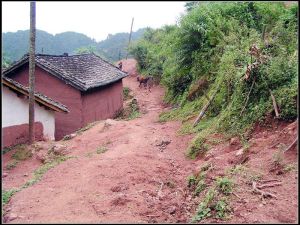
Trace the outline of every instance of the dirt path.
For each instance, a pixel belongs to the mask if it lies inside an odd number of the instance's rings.
[[[134,60],[128,60],[123,62],[123,69],[133,75],[123,79],[123,86],[132,89],[133,94],[137,100],[142,112],[140,117],[130,121],[118,120],[111,120],[101,121],[93,127],[72,139],[61,143],[66,144],[72,158],[47,171],[41,180],[35,184],[16,193],[5,208],[5,222],[12,223],[153,223],[157,222],[182,223],[191,222],[191,218],[195,215],[198,204],[203,201],[205,193],[215,183],[216,178],[228,176],[230,169],[235,169],[235,173],[231,176],[235,183],[234,192],[238,197],[233,194],[227,197],[231,209],[229,217],[221,219],[215,218],[204,218],[201,223],[297,223],[298,201],[298,166],[296,146],[291,150],[281,155],[279,150],[291,144],[298,133],[297,122],[289,123],[271,119],[266,121],[267,127],[256,126],[247,147],[243,146],[239,141],[233,139],[224,141],[221,134],[215,134],[216,143],[212,145],[205,157],[192,160],[185,158],[185,152],[193,135],[179,136],[177,132],[182,124],[178,122],[170,122],[162,123],[158,122],[159,114],[167,109],[162,102],[164,91],[160,86],[155,86],[150,94],[147,90],[138,88],[136,77],[137,73]],[[31,158],[17,165],[2,178],[4,189],[18,188],[31,178],[32,172],[43,164],[35,158]],[[205,182],[208,186],[198,197],[193,196],[193,190],[187,188],[187,176],[199,173],[199,169],[205,163],[211,163],[213,169],[206,175]],[[278,197],[262,199],[252,188],[253,181],[259,182],[263,180],[279,180],[281,184],[262,189],[272,193]],[[4,154],[4,167],[9,163],[12,152]],[[244,154],[249,158],[239,164],[242,148],[246,149]],[[101,154],[99,150],[107,150]]]
[[[187,202],[184,188],[186,184],[186,177],[190,174],[193,167],[193,161],[185,158],[184,153],[191,136],[178,136],[176,132],[181,124],[177,122],[159,123],[158,116],[164,109],[162,102],[163,90],[160,86],[154,87],[151,93],[144,89],[139,89],[135,77],[128,77],[123,80],[123,85],[132,89],[144,114],[139,118],[129,121],[121,121],[109,120],[105,127],[103,121],[75,138],[65,142],[71,151],[70,155],[77,156],[48,171],[38,183],[15,194],[9,204],[9,213],[17,217],[11,222],[39,223],[72,222],[79,223],[92,222],[96,223],[115,222],[183,222],[188,219],[187,210],[189,206],[182,202]],[[96,149],[104,145],[108,150],[101,154],[96,154]],[[171,141],[164,149],[157,145],[163,141]],[[133,67],[132,62],[123,65],[125,70]]]

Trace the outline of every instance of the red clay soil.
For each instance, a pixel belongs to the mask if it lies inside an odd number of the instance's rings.
[[[182,122],[174,121],[163,123],[158,122],[158,117],[161,112],[168,110],[162,102],[164,92],[161,86],[154,86],[151,93],[143,88],[139,88],[136,79],[137,74],[134,60],[128,60],[123,62],[123,69],[131,75],[123,80],[123,86],[131,89],[141,109],[142,113],[140,117],[129,121],[121,120],[111,120],[101,121],[91,128],[70,140],[58,142],[68,146],[70,156],[76,156],[51,169],[35,184],[16,193],[5,207],[3,221],[7,223],[123,223],[190,222],[201,199],[192,197],[192,193],[187,187],[187,177],[199,168],[205,161],[211,162],[216,166],[210,176],[222,175],[224,168],[233,166],[236,158],[237,147],[224,143],[215,146],[204,159],[191,160],[185,157],[185,151],[194,135],[177,135]],[[250,142],[250,158],[244,165],[258,171],[264,179],[279,179],[283,182],[281,186],[272,187],[267,190],[277,195],[277,199],[268,199],[263,203],[259,196],[251,192],[251,186],[244,184],[239,187],[236,193],[248,203],[242,202],[233,197],[231,202],[232,210],[231,217],[224,221],[218,221],[214,219],[207,219],[203,222],[247,223],[252,222],[297,222],[298,200],[298,192],[297,188],[298,178],[297,174],[298,165],[296,148],[292,149],[285,153],[283,163],[295,166],[291,171],[280,173],[278,168],[272,169],[272,158],[278,147],[275,143],[289,144],[297,133],[295,125],[284,124],[269,130],[257,131]],[[31,178],[32,171],[42,164],[36,159],[32,158],[21,162],[14,168],[6,172],[7,176],[2,179],[4,189],[17,188]],[[4,167],[6,166],[11,153],[4,154]],[[107,150],[103,153],[97,152],[101,147]],[[295,126],[286,130],[280,133],[287,126]],[[29,174],[28,178],[24,180],[24,174]]]

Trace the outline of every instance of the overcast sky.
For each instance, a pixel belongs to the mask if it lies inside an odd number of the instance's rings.
[[[175,24],[178,19],[185,9],[184,6],[185,2],[129,2],[115,2],[111,1],[103,2],[41,2],[36,1],[36,28],[52,34],[55,34],[67,31],[73,31],[85,34],[90,37],[99,41],[105,39],[108,34],[114,34],[120,32],[129,32],[131,24],[132,17],[134,17],[133,31],[146,27],[158,28],[166,24]],[[29,29],[30,2],[2,2],[2,32],[15,32],[18,30],[25,30]]]

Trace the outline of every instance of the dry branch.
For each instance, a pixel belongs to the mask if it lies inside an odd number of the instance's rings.
[[[263,183],[272,182],[276,182],[277,181],[278,182],[282,182],[280,180],[276,179],[271,179],[269,180],[261,180],[258,182]]]
[[[245,109],[247,105],[249,98],[250,94],[252,91],[255,81],[255,76],[252,83],[252,84],[250,88],[250,90],[248,94],[246,99],[245,104],[240,114],[240,116],[241,116]]]
[[[260,195],[264,198],[265,197],[272,197],[276,199],[277,199],[277,196],[271,193],[260,190],[257,188],[257,183],[254,181],[253,180],[252,187],[255,193],[257,193],[262,194]]]
[[[297,143],[298,139],[298,137],[296,137],[292,144],[289,146],[288,146],[286,150],[283,151],[285,152],[289,150]]]
[[[265,184],[263,184],[259,186],[257,186],[258,189],[262,189],[268,187],[270,187],[279,186],[283,184],[280,182],[277,183]]]

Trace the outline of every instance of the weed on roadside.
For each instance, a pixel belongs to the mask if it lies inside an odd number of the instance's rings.
[[[17,160],[12,160],[12,161],[8,163],[5,167],[7,170],[11,170],[11,169],[15,168],[19,161]]]
[[[227,195],[231,194],[233,190],[234,182],[230,179],[227,177],[218,177],[216,181],[217,186],[220,191],[224,194]]]
[[[134,97],[131,95],[130,96],[131,89],[128,87],[124,87],[123,90],[123,100],[125,101],[132,98]]]
[[[10,189],[8,190],[2,190],[2,207],[4,207],[9,201],[14,194],[18,191],[20,190],[16,189]]]
[[[76,131],[77,134],[79,135],[83,133],[85,131],[91,128],[96,125],[99,121],[95,121],[95,122],[90,123],[84,127]]]
[[[71,156],[67,156],[69,157],[64,156],[60,156],[49,162],[48,162],[37,169],[34,172],[33,178],[28,181],[21,187],[22,189],[31,186],[37,182],[40,181],[43,176],[47,171],[65,161],[71,158],[74,158]]]
[[[27,145],[21,145],[17,147],[15,152],[12,154],[12,158],[16,160],[25,160],[31,157],[32,157],[32,153],[30,148],[29,150]]]
[[[106,152],[108,150],[107,147],[103,146],[101,146],[97,148],[96,153],[99,154]]]

